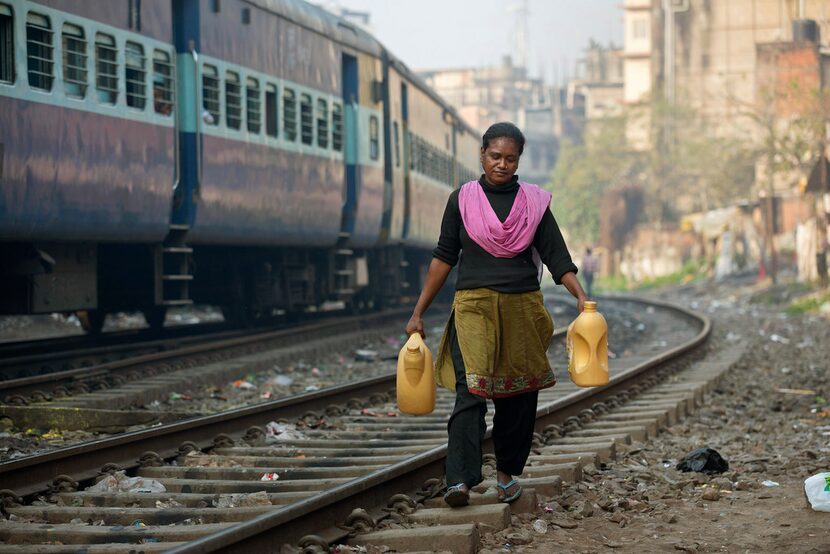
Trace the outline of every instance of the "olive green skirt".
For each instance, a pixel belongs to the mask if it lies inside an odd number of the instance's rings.
[[[435,366],[435,379],[438,384],[455,392],[456,379],[450,351],[451,326],[454,325],[457,338],[466,369],[466,383],[470,393],[489,398],[505,397],[554,386],[555,378],[547,357],[547,352],[554,329],[552,318],[545,308],[541,291],[521,293],[503,293],[485,288],[456,290],[452,312],[440,344]]]

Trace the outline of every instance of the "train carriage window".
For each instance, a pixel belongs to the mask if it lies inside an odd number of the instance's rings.
[[[202,77],[203,115],[203,120],[210,125],[218,125],[220,120],[220,96],[218,70],[215,66],[205,64],[203,67]]]
[[[259,80],[248,77],[246,83],[246,108],[247,112],[246,117],[248,132],[259,134],[261,127],[261,100]]]
[[[156,113],[166,116],[171,115],[174,106],[173,97],[173,86],[174,82],[172,77],[173,69],[171,62],[171,57],[169,53],[161,50],[155,50],[153,58],[153,93],[154,109]]]
[[[117,52],[115,40],[113,36],[101,33],[97,33],[95,38],[96,78],[96,90],[98,99],[103,103],[113,104],[117,103],[118,91],[117,60]]]
[[[227,70],[225,78],[225,93],[226,115],[226,123],[229,128],[236,129],[240,129],[242,116],[241,97],[241,87],[238,73]]]
[[[11,83],[15,81],[14,30],[13,19],[13,13],[10,7],[0,3],[0,82]]]
[[[134,42],[127,42],[125,45],[125,71],[126,101],[128,106],[142,110],[146,107],[146,60],[143,46]]]
[[[300,114],[301,136],[301,143],[308,145],[313,145],[313,124],[312,101],[310,94],[301,94],[300,99]]]
[[[338,152],[342,152],[343,146],[343,113],[341,104],[336,102],[332,104],[332,149]]]
[[[266,85],[265,96],[265,114],[266,134],[273,137],[277,137],[278,133],[278,120],[277,89],[276,85],[270,83]]]
[[[84,30],[76,25],[64,24],[62,31],[64,91],[67,95],[78,98],[84,98],[87,90],[87,44],[85,37]]]
[[[329,142],[329,123],[328,102],[324,99],[318,99],[317,104],[317,143],[320,148],[328,148]]]
[[[379,125],[377,116],[372,115],[369,120],[369,149],[370,157],[373,161],[379,159]]]
[[[49,17],[30,12],[27,16],[27,51],[28,81],[31,88],[47,91],[52,90],[53,76],[53,34]]]
[[[393,123],[393,130],[394,150],[395,166],[400,167],[401,163],[400,154],[399,131],[399,126],[397,121]]]
[[[295,142],[297,137],[297,107],[296,94],[294,90],[289,88],[284,88],[283,93],[283,127],[286,140],[291,142]]]

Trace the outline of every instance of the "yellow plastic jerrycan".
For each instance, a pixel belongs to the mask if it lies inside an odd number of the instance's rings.
[[[597,303],[593,301],[585,301],[584,310],[569,326],[567,334],[567,346],[569,358],[568,369],[571,379],[577,386],[586,387],[606,385],[609,381],[607,338],[607,324],[605,319],[597,310]]]
[[[401,412],[412,415],[423,415],[431,413],[435,409],[436,386],[433,374],[433,367],[432,354],[424,342],[420,334],[416,332],[411,335],[404,346],[400,351],[397,364],[397,381],[396,386],[398,407]]]

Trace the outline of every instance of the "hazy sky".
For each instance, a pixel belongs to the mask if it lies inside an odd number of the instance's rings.
[[[508,11],[517,0],[337,0],[333,2],[349,9],[371,12],[371,21],[376,37],[411,68],[420,69],[494,65],[513,50],[515,14]],[[574,64],[592,37],[606,45],[610,39],[620,46],[622,42],[622,0],[529,0],[529,68],[534,76],[542,73],[547,80],[552,81],[556,71],[561,82],[562,67],[567,60],[568,73],[572,75]]]

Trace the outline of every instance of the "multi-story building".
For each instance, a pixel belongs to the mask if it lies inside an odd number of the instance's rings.
[[[542,184],[546,182],[555,163],[558,147],[558,139],[554,132],[555,120],[553,92],[541,79],[529,77],[526,68],[514,64],[510,56],[505,56],[501,65],[481,68],[463,68],[420,71],[420,76],[445,99],[456,107],[463,118],[473,127],[483,131],[492,124],[499,121],[511,121],[523,129],[527,142],[521,165],[521,178]]]
[[[747,116],[758,104],[756,80],[759,44],[792,41],[793,20],[814,18],[818,23],[822,44],[826,46],[830,31],[830,0],[624,0],[625,44],[624,48],[625,102],[631,104],[643,103],[657,95],[680,105],[694,109],[708,122],[715,133],[726,135],[733,132],[752,132],[752,125]]]

